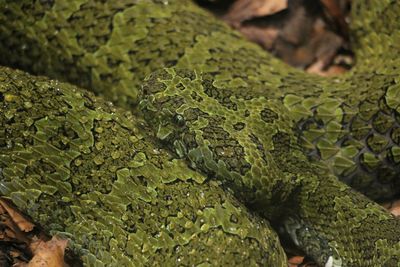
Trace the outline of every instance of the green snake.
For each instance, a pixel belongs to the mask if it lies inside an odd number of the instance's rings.
[[[285,257],[274,232],[262,217],[283,228],[296,244],[323,266],[400,266],[400,222],[376,204],[339,181],[336,176],[373,199],[390,198],[399,193],[400,131],[400,95],[399,74],[400,6],[396,1],[353,1],[352,31],[358,64],[347,75],[329,79],[308,75],[284,65],[199,8],[189,1],[85,1],[33,1],[0,1],[0,42],[1,64],[70,82],[91,90],[121,107],[117,109],[107,102],[71,85],[2,68],[0,83],[1,116],[0,143],[1,192],[53,233],[62,233],[72,239],[72,246],[87,265],[222,265],[226,264],[245,265],[286,266]],[[257,216],[248,212],[247,208],[257,212]],[[247,206],[238,203],[231,194]]]

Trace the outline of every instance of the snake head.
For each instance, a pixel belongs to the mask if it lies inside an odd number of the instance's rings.
[[[177,94],[174,82],[176,81],[176,77],[175,70],[165,69],[153,73],[147,77],[141,91],[141,96],[142,100],[139,104],[139,108],[142,112],[146,121],[153,130],[157,138],[164,143],[173,148],[180,157],[184,157],[186,154],[186,148],[182,140],[182,136],[187,129],[186,121],[183,112],[179,112],[179,108],[183,103],[182,98]]]

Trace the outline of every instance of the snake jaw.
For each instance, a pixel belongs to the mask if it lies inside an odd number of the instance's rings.
[[[300,229],[301,227],[301,226],[297,221],[290,217],[284,221],[284,226],[286,233],[288,233],[291,238],[293,242],[296,246],[300,246],[300,243],[297,237],[296,231]]]
[[[343,263],[338,251],[336,250],[335,246],[330,243],[327,239],[321,236],[317,239],[310,239],[311,236],[316,235],[315,230],[308,226],[307,222],[296,216],[286,218],[283,223],[284,230],[289,236],[295,245],[299,247],[308,247],[304,244],[308,244],[310,248],[314,248],[314,251],[306,251],[307,255],[309,255],[315,259],[319,264],[323,264],[324,267],[342,267]]]
[[[336,258],[333,256],[329,256],[328,260],[327,261],[324,266],[327,267],[342,267],[342,260],[340,258]]]
[[[333,258],[334,257],[330,256],[325,264],[325,267],[333,267]]]

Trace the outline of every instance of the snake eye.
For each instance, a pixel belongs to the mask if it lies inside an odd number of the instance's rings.
[[[179,114],[176,114],[174,117],[174,122],[179,126],[184,126],[185,124],[185,120],[183,116]]]

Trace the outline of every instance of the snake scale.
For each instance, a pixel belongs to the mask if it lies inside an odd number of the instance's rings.
[[[397,1],[353,1],[352,35],[358,63],[348,74],[333,78],[316,77],[288,67],[239,35],[188,0],[60,1],[1,1],[0,8],[0,64],[47,76],[54,80],[1,66],[0,85],[0,191],[50,232],[71,238],[71,247],[87,266],[171,265],[192,266],[237,265],[286,266],[286,259],[277,237],[266,218],[276,227],[280,226],[295,243],[322,266],[400,266],[400,221],[372,201],[339,181],[337,177],[374,200],[389,199],[399,193],[400,131],[400,83],[399,79],[400,5]],[[98,97],[74,85],[92,90]]]

